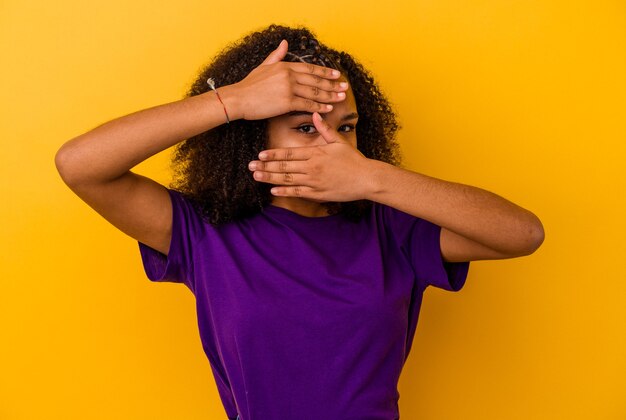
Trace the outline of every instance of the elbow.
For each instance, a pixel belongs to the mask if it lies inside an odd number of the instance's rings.
[[[84,182],[85,171],[81,163],[81,158],[78,151],[72,146],[71,141],[62,145],[60,149],[56,152],[54,160],[57,171],[66,185],[73,188]]]
[[[498,251],[504,258],[514,258],[531,255],[541,246],[545,238],[545,233],[542,222],[531,212],[530,216],[518,225],[516,229],[515,234],[511,234],[506,240],[506,247],[504,243]]]
[[[54,161],[57,171],[62,179],[68,186],[72,184],[74,180],[74,177],[72,169],[72,154],[71,149],[67,146],[67,142],[61,146],[61,148],[56,152]]]
[[[526,235],[525,233],[522,246],[520,252],[520,256],[525,256],[533,254],[537,249],[541,246],[545,239],[545,233],[543,225],[539,218],[533,214],[531,220],[527,225],[525,229]]]

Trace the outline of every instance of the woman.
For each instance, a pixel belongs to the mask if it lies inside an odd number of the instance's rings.
[[[397,126],[394,112],[369,73],[348,54],[320,44],[308,29],[273,25],[247,36],[223,51],[201,72],[185,99],[136,112],[106,123],[65,143],[56,154],[56,165],[64,181],[84,201],[122,231],[137,240],[148,279],[183,283],[195,294],[200,335],[228,418],[248,420],[300,419],[399,419],[397,383],[415,332],[423,291],[429,285],[456,292],[464,285],[471,260],[510,258],[532,254],[543,241],[543,227],[536,215],[486,190],[434,178],[398,167]],[[174,183],[169,189],[129,169],[156,153],[176,144]]]

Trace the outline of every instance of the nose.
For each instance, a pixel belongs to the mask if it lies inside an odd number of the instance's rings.
[[[314,146],[319,146],[327,144],[327,142],[321,134],[319,134],[313,143]]]

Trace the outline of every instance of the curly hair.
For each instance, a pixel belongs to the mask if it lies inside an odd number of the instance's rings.
[[[202,69],[184,97],[189,97],[207,92],[210,88],[206,83],[210,76],[219,87],[240,82],[269,55],[284,38],[288,41],[289,51],[282,61],[301,61],[339,69],[349,82],[355,98],[359,120],[356,126],[357,148],[365,157],[396,165],[400,164],[400,154],[395,135],[400,127],[390,103],[381,92],[370,73],[348,53],[333,49],[319,42],[311,31],[305,27],[293,28],[274,24],[261,31],[253,32],[219,52],[212,62]],[[176,146],[171,163],[174,175],[170,187],[178,191],[190,201],[205,221],[217,226],[233,221],[240,220],[255,215],[272,202],[271,184],[255,181],[248,169],[248,162],[256,159],[260,151],[267,148],[267,120],[247,120],[239,119],[219,126],[185,140]],[[368,199],[355,201],[324,203],[329,214],[343,213],[351,221],[359,220],[372,204]]]

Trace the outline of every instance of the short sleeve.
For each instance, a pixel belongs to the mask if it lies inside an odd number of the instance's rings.
[[[426,220],[417,218],[413,226],[412,231],[409,237],[409,247],[413,265],[417,278],[422,281],[424,288],[428,286],[432,286],[450,291],[459,291],[464,285],[468,272],[470,262],[450,262],[444,261],[441,252],[440,241],[441,227]]]
[[[201,217],[187,200],[178,192],[168,188],[172,206],[172,233],[169,251],[166,255],[141,242],[138,242],[141,257],[145,273],[150,281],[165,282],[184,283],[195,295],[195,285],[193,265],[194,244],[201,238],[203,221]]]
[[[385,205],[388,220],[403,252],[413,268],[416,278],[422,289],[432,286],[449,291],[460,291],[464,285],[469,271],[470,261],[460,262],[450,262],[444,261],[441,252],[440,241],[441,227],[427,220],[415,217]]]

